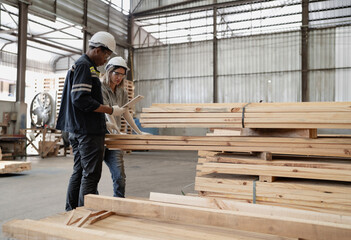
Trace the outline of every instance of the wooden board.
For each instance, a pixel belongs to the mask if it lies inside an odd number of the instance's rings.
[[[221,173],[230,174],[253,175],[259,176],[263,175],[265,176],[288,177],[295,178],[316,179],[325,180],[346,181],[351,182],[351,175],[350,164],[340,164],[340,166],[334,165],[340,169],[329,168],[325,166],[323,166],[327,168],[314,168],[312,163],[309,167],[287,166],[283,163],[286,161],[280,161],[276,166],[273,160],[271,164],[266,163],[262,164],[247,164],[239,163],[241,164],[223,163],[204,163],[201,167],[197,168],[200,169],[202,174]],[[345,165],[345,169],[341,168]],[[287,165],[291,163],[289,162]]]
[[[151,192],[149,199],[153,201],[176,204],[193,206],[219,209],[243,212],[246,212],[262,214],[272,216],[299,218],[309,220],[313,220],[345,224],[351,224],[351,216],[346,216],[339,214],[320,213],[320,212],[302,210],[298,209],[294,209],[276,206],[271,206],[255,204],[246,203],[235,201],[231,199],[219,198],[210,198],[195,196],[186,196],[170,194]]]
[[[214,136],[166,136],[144,135],[106,135],[105,143],[109,149],[140,150],[198,150],[244,152],[270,152],[276,154],[314,155],[317,156],[327,156],[351,158],[351,138],[326,138],[316,139],[294,138],[272,137],[246,137],[240,136],[236,137]]]
[[[12,173],[16,173],[26,171],[31,170],[31,164],[30,162],[16,161],[0,161],[0,174]]]

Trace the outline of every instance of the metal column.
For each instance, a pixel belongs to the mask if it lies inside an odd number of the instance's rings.
[[[217,55],[218,51],[217,36],[217,8],[215,5],[213,8],[213,103],[217,103],[218,101],[218,85],[217,70],[218,65],[217,61],[218,57]],[[215,0],[214,3],[217,3],[217,1]]]
[[[26,71],[27,49],[27,37],[28,15],[28,4],[25,3],[21,1],[19,1],[19,20],[18,41],[17,64],[17,71],[16,94],[16,102],[24,103],[25,97],[25,77]]]
[[[302,0],[302,16],[301,37],[301,74],[302,86],[301,84],[302,90],[302,102],[306,102],[309,101],[309,94],[308,73],[309,68],[308,61],[309,56],[308,51],[309,29],[308,24],[309,26],[309,0]]]
[[[87,32],[88,16],[87,18],[88,10],[88,0],[84,0],[84,12],[83,19],[84,23],[82,24],[84,24],[83,33],[83,53],[86,53],[88,44],[86,43],[88,43],[87,36]]]
[[[128,40],[127,38],[128,46],[128,62],[130,67],[130,71],[127,74],[127,79],[134,81],[134,60],[133,62],[134,50],[132,41],[132,32],[134,19],[132,15],[129,15],[128,18],[128,36],[127,34]]]

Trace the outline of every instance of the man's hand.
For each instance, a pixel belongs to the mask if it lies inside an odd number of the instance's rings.
[[[117,105],[114,105],[112,108],[113,110],[111,115],[116,116],[120,116],[124,114],[126,110],[126,108],[122,108]]]
[[[108,122],[106,122],[106,126],[109,133],[112,134],[118,134],[120,132],[118,128],[115,124]]]

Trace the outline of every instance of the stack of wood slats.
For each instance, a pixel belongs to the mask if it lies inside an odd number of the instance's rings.
[[[351,102],[299,102],[297,103],[237,103],[175,104],[154,104],[149,108],[143,108],[140,120],[143,127],[172,128],[181,128],[185,127],[198,128],[275,128],[302,129],[314,129],[319,128],[342,129],[351,129]]]
[[[63,89],[64,89],[65,78],[61,78],[63,77],[59,78],[58,78],[56,87],[57,91],[56,108],[56,118],[54,119],[57,119],[59,112],[62,100]]]
[[[351,216],[351,162],[350,158],[339,158],[335,159],[323,158],[277,156],[270,160],[261,159],[256,156],[214,152],[200,151],[199,156],[195,188],[203,196],[229,198],[249,202],[254,202],[262,204],[279,204],[279,205],[324,211],[343,212]],[[273,177],[266,182],[267,177]]]
[[[30,162],[16,161],[0,161],[0,174],[15,173],[31,170],[31,164]]]
[[[128,101],[132,100],[134,97],[134,85],[133,81],[128,80],[124,80],[124,87],[127,92],[128,96]],[[120,131],[124,133],[131,134],[132,134],[132,130],[130,126],[127,123],[123,117],[122,116],[121,123],[121,127]],[[133,117],[134,111],[134,109],[129,109],[129,110]]]
[[[222,151],[243,152],[268,152],[280,154],[312,155],[317,156],[346,157],[351,157],[351,138],[334,138],[330,137],[313,139],[305,138],[264,137],[245,137],[239,136],[235,137],[215,136],[167,136],[145,135],[107,135],[105,142],[108,148],[114,149],[135,150],[196,150]]]
[[[54,216],[37,221],[33,220],[13,220],[4,224],[3,229],[4,235],[11,238],[26,239],[61,239],[110,240],[115,239],[136,240],[147,239],[151,240],[162,239],[166,240],[170,239],[174,240],[195,239],[199,240],[210,239],[237,240],[269,240],[315,239],[324,240],[344,240],[349,239],[351,232],[351,217],[341,215],[309,212],[311,211],[291,210],[283,208],[260,206],[249,204],[244,205],[227,201],[215,201],[217,206],[225,206],[224,210],[213,206],[207,207],[205,202],[198,198],[194,199],[182,198],[182,203],[177,203],[121,198],[106,197],[95,195],[86,195],[85,200],[85,206],[68,213]]]

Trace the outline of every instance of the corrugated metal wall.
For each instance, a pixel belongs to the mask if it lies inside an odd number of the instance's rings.
[[[211,102],[213,89],[212,84],[212,75],[213,71],[212,56],[212,42],[197,42],[189,44],[183,44],[167,46],[139,49],[135,50],[134,61],[135,66],[134,79],[136,88],[135,93],[143,95],[147,97],[143,102],[141,107],[146,107],[151,105],[151,103],[180,103],[189,102],[198,103]]]
[[[39,61],[31,60],[27,60],[26,70],[41,73],[52,73],[53,70],[51,65],[48,63],[44,63]],[[7,66],[15,68],[17,67],[17,55],[12,53],[4,52],[0,52],[0,62],[2,66]]]
[[[218,102],[257,102],[261,100],[265,102],[292,102],[301,101],[301,35],[299,31],[224,39],[218,40]],[[213,48],[212,41],[202,42],[141,49],[136,49],[134,63],[136,87],[138,93],[146,96],[146,100],[139,107],[138,112],[143,107],[147,107],[154,103],[185,103],[212,102],[213,96]],[[309,38],[309,89],[310,101],[351,101],[351,83],[350,79],[351,73],[351,26],[326,29],[311,30]]]
[[[309,33],[309,69],[310,69],[308,77],[309,77],[309,101],[334,101],[335,93],[335,28],[330,29],[312,30]]]
[[[310,32],[309,47],[309,57],[310,55],[309,64],[310,69],[309,76],[309,87],[310,101],[351,101],[351,85],[350,81],[351,71],[351,29],[350,25],[345,27],[341,27],[328,29],[314,30]]]
[[[301,42],[299,32],[290,32],[292,33],[269,34],[228,39],[223,39],[218,42],[219,49],[218,54],[218,91],[218,98],[219,102],[257,102],[261,100],[265,102],[280,102],[299,101],[301,97],[300,90],[301,80],[299,71],[301,63],[299,50]]]
[[[337,69],[335,73],[335,101],[351,101],[351,26],[347,26],[345,27],[341,27],[336,29],[336,38],[335,57],[336,63],[335,65]]]
[[[218,102],[257,102],[261,100],[268,102],[285,102],[301,100],[300,46],[300,32],[295,32],[224,39],[218,41]],[[139,107],[138,112],[143,107],[147,107],[154,103],[186,103],[213,102],[213,48],[212,41],[184,44],[161,47],[139,49],[135,50],[135,76],[137,93],[147,97]],[[169,91],[169,78],[171,82],[171,88]],[[168,65],[170,60],[170,69]]]

